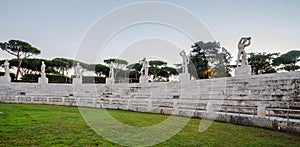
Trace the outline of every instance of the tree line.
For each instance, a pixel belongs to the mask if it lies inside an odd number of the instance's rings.
[[[46,65],[46,70],[47,76],[52,75],[59,75],[68,78],[69,72],[75,64],[79,63],[85,71],[93,71],[97,77],[101,77],[104,78],[109,76],[109,67],[106,65],[113,64],[114,66],[116,79],[128,79],[132,82],[137,82],[140,75],[140,71],[142,67],[140,63],[135,63],[129,64],[127,60],[114,58],[104,60],[104,64],[90,64],[71,59],[61,58],[55,58],[50,60],[35,58],[28,58],[32,56],[40,54],[40,50],[23,41],[17,40],[10,40],[7,42],[1,42],[0,47],[2,50],[16,57],[16,58],[9,60],[10,66],[16,68],[14,80],[24,79],[24,77],[29,77],[33,75],[39,75],[41,63],[44,62]],[[232,56],[228,49],[221,46],[220,42],[207,42],[199,41],[191,45],[189,69],[189,73],[196,79],[205,79],[215,77],[231,77],[231,70],[236,66],[230,64],[232,60]],[[255,74],[275,73],[280,70],[293,71],[300,69],[300,67],[296,65],[299,61],[300,54],[300,50],[293,50],[284,54],[276,53],[249,53],[248,58],[249,65],[252,67],[252,74],[257,75]],[[169,81],[170,77],[177,75],[181,72],[181,64],[176,64],[176,68],[169,66],[166,62],[158,60],[151,60],[149,63],[149,73],[153,80],[154,81]],[[0,60],[1,66],[4,62],[4,60]]]

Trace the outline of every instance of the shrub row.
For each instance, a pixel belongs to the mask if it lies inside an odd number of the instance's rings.
[[[72,76],[71,78],[63,75],[57,74],[49,74],[47,76],[49,83],[72,83],[72,78],[75,78]],[[15,81],[14,79],[16,74],[10,73],[11,79],[12,77],[12,82],[21,82],[36,83],[38,82],[38,78],[41,76],[38,74],[26,74],[22,76],[21,80]],[[85,76],[83,76],[83,77],[83,83],[105,83],[106,81],[106,77]],[[117,78],[116,81],[117,83],[121,83],[123,81],[127,83],[127,82],[134,83],[138,83],[139,81],[139,79],[135,78]],[[4,74],[4,72],[0,72],[0,76],[3,76]]]

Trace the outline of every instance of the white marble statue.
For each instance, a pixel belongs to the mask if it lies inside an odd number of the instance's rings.
[[[46,78],[45,70],[46,66],[44,63],[44,61],[42,61],[41,68],[41,77],[38,78],[38,83],[40,84],[44,84],[48,83],[48,78]]]
[[[245,51],[245,47],[249,46],[251,42],[251,37],[242,37],[239,42],[238,45],[238,57],[236,65],[237,65],[237,67],[240,62],[242,66],[244,66],[248,65],[247,57],[247,53]]]
[[[140,59],[140,63],[142,66],[141,71],[140,71],[142,75],[148,76],[148,62],[145,57],[141,60]]]
[[[76,79],[77,78],[81,78],[82,76],[82,71],[83,73],[82,69],[83,71],[82,65],[81,67],[79,63],[77,63],[77,65],[74,69]]]
[[[110,63],[109,66],[110,71],[109,72],[109,77],[110,79],[114,79],[114,72],[113,63]]]
[[[188,73],[188,65],[190,61],[190,59],[188,55],[187,56],[185,50],[182,50],[179,55],[181,56],[183,60],[182,65],[182,73]]]
[[[41,70],[41,77],[44,78],[46,77],[45,72],[46,64],[45,66],[44,61],[42,61]]]
[[[3,76],[10,77],[9,68],[9,63],[7,59],[6,59],[4,63],[4,65],[5,75]]]

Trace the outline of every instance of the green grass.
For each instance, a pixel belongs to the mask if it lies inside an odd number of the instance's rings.
[[[118,146],[118,145],[108,141],[95,133],[86,123],[82,117],[77,107],[71,107],[47,105],[15,104],[6,104],[0,103],[0,126],[0,146]],[[178,133],[170,139],[156,146],[299,146],[300,142],[300,137],[298,136],[255,127],[251,127],[241,126],[225,123],[214,122],[205,132],[201,133],[198,130],[200,119],[191,119],[187,125]],[[140,113],[127,111],[115,110],[109,110],[109,113],[116,119],[126,124],[133,126],[150,126],[158,123],[168,118],[169,116],[164,115]]]

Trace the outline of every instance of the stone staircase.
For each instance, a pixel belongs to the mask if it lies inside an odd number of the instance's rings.
[[[172,114],[193,117],[204,117],[208,112],[218,114],[217,120],[228,122],[236,122],[249,124],[258,122],[263,122],[263,127],[269,127],[274,128],[274,124],[285,124],[286,130],[288,130],[295,125],[300,123],[300,72],[293,72],[289,73],[283,73],[253,76],[228,78],[220,78],[201,80],[194,80],[183,82],[163,82],[144,84],[135,83],[133,84],[127,84],[121,83],[109,85],[99,84],[84,84],[80,85],[64,84],[50,84],[22,83],[0,84],[0,102],[48,104],[76,106],[117,109],[131,110],[135,111],[168,114]],[[241,118],[245,119],[243,121],[239,120]],[[297,131],[300,132],[300,127]]]

